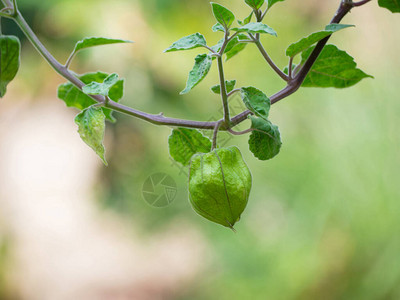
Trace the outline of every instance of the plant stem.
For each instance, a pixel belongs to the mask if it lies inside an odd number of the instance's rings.
[[[238,132],[231,129],[228,129],[227,131],[232,134],[235,135],[243,135],[251,132],[255,130],[256,129],[250,128],[249,129],[242,131],[240,131]]]
[[[1,0],[1,1],[5,7],[12,7],[12,3],[8,0]]]
[[[158,125],[163,125],[212,130],[216,131],[223,130],[228,130],[244,121],[251,112],[248,110],[241,113],[230,120],[228,101],[228,95],[226,90],[222,59],[222,56],[228,43],[237,33],[228,38],[228,34],[225,35],[225,41],[217,57],[220,76],[221,88],[221,95],[224,107],[224,118],[215,122],[207,122],[187,120],[164,117],[162,114],[154,115],[137,110],[108,99],[100,95],[89,95],[92,99],[108,108],[143,120]],[[2,14],[1,15],[14,20],[31,43],[54,70],[81,90],[85,85],[77,76],[72,73],[64,66],[57,61],[40,41],[32,30],[16,7],[16,1],[4,0],[0,0],[6,7],[11,7],[15,5],[14,15]],[[258,39],[255,42],[263,55],[272,68],[288,83],[286,87],[274,95],[270,97],[272,105],[297,91],[330,37],[329,36],[319,42],[304,65],[292,80],[288,80],[287,76],[273,63]],[[339,23],[344,16],[355,6],[361,6],[371,0],[365,0],[354,3],[343,0],[331,23]],[[233,90],[229,95],[233,94]]]
[[[217,139],[219,130],[221,123],[221,121],[220,121],[216,123],[213,134],[212,149],[213,151],[217,146]]]
[[[241,89],[235,89],[231,91],[231,92],[227,94],[228,98],[232,96],[234,94],[241,91],[239,90]]]
[[[228,96],[226,91],[226,87],[224,73],[223,67],[222,56],[220,56],[217,58],[220,81],[220,85],[221,97],[223,105],[224,113],[224,120],[225,124],[229,127],[230,119],[229,107],[228,100]]]
[[[74,50],[70,55],[67,60],[64,66],[67,69],[69,69],[70,66],[74,57],[75,57],[76,53],[75,48]]]
[[[161,115],[156,115],[150,114],[131,108],[110,100],[109,103],[105,103],[105,97],[100,95],[91,95],[89,96],[97,102],[102,103],[107,107],[117,111],[149,122],[153,124],[159,125],[178,126],[190,128],[208,129],[213,130],[215,127],[216,122],[205,122],[186,120],[165,117]],[[25,20],[19,11],[18,11],[16,16],[12,18],[18,25],[31,43],[35,48],[50,65],[54,70],[81,90],[85,84],[65,67],[57,61],[40,41]],[[7,0],[2,0],[2,2],[8,5]]]
[[[371,1],[372,0],[365,0],[361,1],[352,3],[352,6],[357,7],[357,6],[361,6]]]
[[[15,17],[18,13],[18,8],[17,1],[15,0],[13,0],[13,16]]]
[[[309,72],[317,59],[330,38],[332,36],[330,35],[318,42],[313,51],[303,66],[294,79],[296,85],[300,87]],[[335,15],[332,19],[330,23],[340,23],[344,16],[348,14],[354,5],[345,0],[342,0],[338,9]]]
[[[229,42],[229,41],[233,39],[235,35],[233,35],[230,39],[228,33],[225,33],[225,39],[223,44],[219,52],[219,56],[217,58],[218,69],[220,82],[220,93],[223,106],[224,114],[224,115],[223,119],[225,124],[224,124],[226,128],[229,128],[230,124],[230,116],[228,98],[226,87],[224,72],[223,66],[223,62],[222,58],[225,51],[226,47]]]
[[[311,54],[301,69],[292,80],[289,81],[286,87],[277,93],[270,97],[271,103],[272,105],[296,92],[301,86],[304,80],[322,51],[331,36],[329,36],[318,42],[316,46]],[[344,0],[342,0],[339,7],[331,21],[331,23],[339,23],[350,11],[353,7],[355,3],[350,3]],[[232,126],[240,123],[245,120],[252,112],[248,110],[243,112],[232,118]],[[364,4],[370,1],[362,1]],[[360,2],[356,3],[360,5]]]
[[[260,39],[258,39],[252,35],[249,36],[251,37],[258,48],[260,52],[264,58],[275,72],[284,80],[287,82],[288,80],[289,82],[289,77],[280,70],[271,59],[266,51],[260,41]]]
[[[290,57],[289,61],[288,72],[288,76],[290,81],[293,77],[292,74],[293,76],[292,72],[293,74],[293,57]]]

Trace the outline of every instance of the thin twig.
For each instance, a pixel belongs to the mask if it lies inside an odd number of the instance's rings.
[[[207,49],[214,54],[216,54],[216,52],[210,47],[206,45],[203,45],[203,47]]]
[[[251,132],[255,130],[254,128],[249,128],[249,129],[242,131],[240,131],[238,132],[231,129],[227,129],[228,132],[234,135],[243,135]]]
[[[229,37],[227,37],[227,43],[228,43],[236,37],[239,33],[240,32],[236,32]]]
[[[126,106],[111,100],[107,105],[104,96],[98,95],[90,95],[91,98],[97,102],[104,103],[106,107],[125,114],[144,120],[153,124],[160,125],[176,126],[180,127],[195,128],[213,130],[215,127],[216,122],[204,122],[170,118],[158,115],[149,114]],[[18,25],[31,43],[42,56],[50,65],[53,69],[79,89],[81,90],[85,84],[66,68],[57,61],[40,41],[25,20],[22,15],[18,12],[17,16],[12,18]],[[0,0],[4,3],[8,0]],[[224,129],[223,125],[220,129]]]
[[[254,40],[239,40],[239,43],[254,43]]]
[[[212,150],[214,150],[217,146],[217,138],[220,126],[221,126],[221,122],[220,121],[216,123],[213,134],[212,146]]]
[[[289,81],[287,86],[283,89],[277,93],[270,97],[271,103],[272,105],[296,92],[301,86],[305,78],[311,69],[316,60],[326,44],[330,37],[329,36],[318,42],[316,46],[306,62],[301,69],[296,75],[294,79]],[[340,23],[343,18],[351,10],[352,6],[345,2],[341,1],[341,3],[333,18],[332,17],[331,23]],[[251,110],[247,110],[232,118],[232,127],[240,123],[246,119],[248,115],[252,114]]]
[[[3,17],[7,18],[11,18],[11,15],[5,12],[6,11],[11,9],[9,8],[3,8],[0,12],[0,16]]]
[[[362,0],[364,1],[354,2],[353,1],[352,6],[355,7],[361,6],[371,1],[372,0]]]
[[[75,48],[68,58],[64,66],[67,69],[69,69],[70,65],[71,64],[74,57],[75,57],[76,53]]]
[[[17,1],[15,0],[13,0],[13,16],[15,17],[18,13],[18,8]]]
[[[230,121],[230,116],[228,98],[226,87],[224,72],[223,65],[222,56],[225,50],[227,45],[231,39],[229,38],[228,33],[225,33],[225,39],[223,44],[219,52],[220,56],[217,57],[218,68],[220,83],[220,93],[223,106],[224,114],[224,121],[226,126],[229,127]]]
[[[153,124],[213,130],[215,131],[217,125],[219,124],[219,130],[230,130],[230,128],[244,121],[251,112],[247,110],[241,113],[230,120],[227,99],[228,96],[226,92],[225,80],[223,75],[222,56],[228,43],[237,33],[229,38],[226,34],[224,43],[219,53],[218,59],[220,68],[221,92],[223,98],[225,113],[224,119],[214,122],[205,122],[168,118],[161,115],[152,115],[126,106],[111,100],[107,103],[105,97],[100,95],[89,96],[97,102],[105,105],[106,107],[125,114],[144,120]],[[50,65],[58,73],[78,88],[81,89],[85,84],[65,67],[57,61],[40,41],[17,9],[14,16],[6,15],[4,17],[12,18],[16,22],[28,39],[36,49]],[[289,81],[286,87],[274,95],[270,97],[272,104],[291,95],[299,89],[302,83],[330,37],[330,36],[318,42],[314,50],[295,78]],[[331,22],[332,23],[339,23],[346,14],[355,6],[360,6],[368,2],[364,0],[352,4],[348,2],[342,1],[340,6]],[[279,70],[278,74],[286,80],[282,75],[286,76],[274,65],[259,41],[258,42],[258,47],[264,50],[266,60],[271,64],[272,63],[273,68]],[[0,0],[6,7],[11,7],[12,3],[8,0]],[[251,38],[256,39],[252,35]],[[15,0],[12,2],[16,4]]]
[[[229,97],[230,97],[234,94],[240,91],[240,89],[235,89],[233,90],[226,95]]]
[[[289,79],[292,79],[292,75],[293,63],[293,57],[290,57],[289,62],[288,71],[288,75]]]
[[[250,36],[253,40],[258,48],[260,52],[264,58],[275,72],[284,80],[287,82],[288,80],[289,82],[289,77],[280,70],[275,64],[269,56],[268,54],[262,45],[259,39],[257,39],[252,35],[250,33]]]

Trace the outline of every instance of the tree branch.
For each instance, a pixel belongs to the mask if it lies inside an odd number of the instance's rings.
[[[372,0],[362,0],[364,1],[354,2],[353,1],[352,6],[355,7],[361,6],[371,1]]]
[[[143,112],[123,105],[114,101],[109,101],[107,104],[105,97],[100,95],[90,95],[91,98],[97,102],[104,104],[105,107],[110,108],[114,110],[146,121],[158,125],[179,126],[183,127],[205,129],[213,130],[215,128],[216,122],[206,122],[178,119],[165,117],[162,115],[155,115]],[[40,41],[25,20],[18,10],[16,16],[12,17],[10,16],[17,24],[28,39],[45,60],[47,61],[54,70],[81,90],[85,84],[65,67],[58,62]],[[8,0],[0,0],[6,5],[10,4]],[[221,126],[221,130],[225,130],[224,126]]]
[[[143,112],[126,106],[111,100],[106,99],[103,95],[89,95],[92,99],[106,107],[125,114],[144,120],[153,124],[213,130],[228,130],[232,127],[244,121],[251,112],[248,110],[241,113],[230,120],[227,104],[227,96],[225,85],[225,80],[222,69],[220,73],[221,87],[221,95],[223,99],[224,109],[224,119],[214,122],[205,122],[171,118],[165,117],[161,114],[155,115]],[[271,66],[282,78],[288,82],[286,87],[274,95],[270,97],[271,103],[273,104],[287,97],[297,91],[320,54],[330,37],[329,36],[318,42],[314,50],[299,72],[295,76],[292,80],[288,80],[287,76],[278,68],[274,64],[259,41],[255,41],[261,52],[267,61]],[[65,67],[56,60],[40,41],[26,22],[20,12],[16,9],[13,15],[7,15],[6,17],[13,19],[36,49],[54,70],[81,90],[85,84]],[[354,7],[364,5],[371,0],[365,0],[353,3],[351,0],[342,0],[340,6],[331,22],[332,23],[339,23],[346,14]],[[229,40],[226,36],[225,42],[220,51],[218,58],[220,69],[222,68],[222,54]],[[11,7],[15,1],[5,0],[0,0],[6,7]]]
[[[267,62],[270,66],[281,78],[287,82],[288,80],[289,82],[289,77],[280,70],[271,59],[266,51],[260,41],[259,36],[254,37],[253,35],[249,33],[249,36],[253,41],[256,45],[262,55]]]
[[[289,81],[287,86],[283,89],[274,95],[270,97],[271,103],[272,105],[296,92],[301,86],[304,80],[322,51],[331,36],[329,36],[318,42],[316,46],[313,51],[304,65],[301,69],[292,80]],[[340,6],[336,12],[330,23],[340,23],[344,16],[346,16],[354,6],[355,4],[360,4],[362,2],[366,3],[370,1],[361,1],[357,3],[353,3],[348,0],[341,0]],[[235,126],[243,121],[252,113],[248,110],[243,112],[232,118],[232,126]],[[361,5],[355,5],[356,7]]]
[[[279,69],[272,60],[264,48],[259,39],[258,39],[254,41],[257,47],[264,58],[275,72],[285,81],[289,81],[289,77]]]

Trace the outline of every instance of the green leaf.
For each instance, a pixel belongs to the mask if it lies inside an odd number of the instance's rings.
[[[269,98],[261,91],[253,87],[243,87],[245,88],[241,88],[241,96],[243,101],[247,108],[251,111],[256,115],[266,120],[268,120],[269,110],[270,110],[271,102]]]
[[[282,2],[285,0],[267,0],[268,2],[268,9],[269,9],[275,4],[278,2]]]
[[[113,44],[122,43],[133,43],[132,41],[119,39],[113,39],[101,37],[87,37],[89,38],[85,38],[82,40],[77,42],[76,44],[73,52],[75,53],[83,49],[84,49],[97,46]]]
[[[224,38],[223,38],[219,40],[217,44],[211,47],[211,49],[215,52],[219,52],[224,42]]]
[[[326,45],[322,52],[307,76],[302,86],[305,87],[325,87],[346,88],[354,85],[363,79],[368,77],[373,78],[372,76],[365,73],[356,67],[357,65],[352,57],[344,51],[340,50],[335,45]],[[313,51],[315,47],[312,47],[302,53],[302,58],[301,65],[303,65]]]
[[[313,33],[307,37],[303,38],[297,42],[292,44],[288,47],[286,51],[286,55],[290,57],[293,57],[307,49],[314,44],[318,42],[328,36],[342,29],[350,27],[354,27],[353,25],[335,24],[331,24],[327,26],[326,26],[325,30]]]
[[[79,127],[78,131],[83,141],[95,151],[98,156],[102,159],[105,165],[107,165],[107,162],[105,158],[105,149],[103,143],[104,136],[105,132],[105,116],[102,109],[98,107],[92,106],[83,111],[75,117],[75,122]]]
[[[219,31],[224,32],[225,30],[223,26],[219,23],[217,23],[212,27],[212,31],[215,32]]]
[[[0,36],[0,99],[5,95],[7,90],[7,86],[15,77],[18,71],[20,64],[20,42],[18,38],[14,36]]]
[[[118,82],[119,78],[118,74],[114,73],[110,75],[101,83],[95,82],[95,81],[83,87],[82,92],[88,95],[99,95],[108,96],[111,88]]]
[[[393,13],[399,13],[400,11],[400,0],[378,0],[378,3],[380,7],[386,8],[392,12]]]
[[[197,153],[207,153],[211,151],[212,144],[210,140],[202,135],[198,130],[182,128],[178,128],[173,130],[168,140],[169,146],[169,151],[172,158],[176,161],[180,163],[185,166],[188,165],[192,156]]]
[[[282,144],[280,133],[278,127],[274,125],[269,121],[262,118],[258,118],[250,115],[250,117],[252,124],[252,128],[255,129],[251,134],[249,138],[249,148],[256,158],[260,160],[267,160],[271,159],[277,155],[280,151]]]
[[[237,45],[242,44],[246,45],[246,43],[241,43],[240,40],[246,40],[247,38],[248,37],[244,34],[240,34],[235,37],[228,43],[226,48],[225,49],[224,53],[227,53],[233,50]]]
[[[251,22],[251,19],[253,15],[254,11],[252,11],[248,17],[247,17],[242,21],[239,20],[237,21],[240,26],[243,26]]]
[[[96,103],[96,101],[91,98],[76,87],[72,83],[68,82],[68,83],[61,84],[58,88],[58,98],[64,101],[68,107],[74,107],[83,110],[87,108]],[[101,83],[108,77],[108,73],[99,72],[94,73],[89,73],[79,76],[79,78],[83,83],[88,84],[93,82],[97,82]],[[114,101],[118,102],[123,96],[123,80],[119,80],[109,91],[109,98]],[[112,110],[106,108],[102,108],[107,120],[114,122],[116,121],[112,114]]]
[[[245,49],[247,45],[247,43],[239,43],[235,45],[229,52],[225,52],[226,54],[226,61],[230,60],[233,57]]]
[[[236,80],[225,81],[226,86],[226,90],[228,94],[230,92],[235,88],[236,82]],[[219,94],[221,93],[221,87],[220,85],[216,85],[212,87],[211,88],[211,89],[214,93]]]
[[[256,10],[257,10],[262,7],[263,3],[264,5],[265,0],[245,0],[245,3],[249,5],[252,8]]]
[[[254,33],[269,34],[275,36],[277,36],[277,34],[272,28],[267,25],[260,22],[251,22],[253,23],[249,23],[239,28],[233,28],[232,30],[239,32]]]
[[[203,47],[207,46],[206,40],[205,39],[203,35],[199,33],[197,33],[184,37],[177,41],[173,43],[170,47],[163,51],[166,52],[170,52],[183,50],[187,50],[194,49],[199,47]]]
[[[241,43],[240,40],[243,39],[247,39],[247,36],[243,34],[239,34],[230,41],[227,45],[225,49],[224,54],[228,54],[226,60],[228,60],[244,49],[247,45],[247,43]],[[219,52],[224,42],[224,39],[221,39],[216,45],[211,47],[215,52]],[[215,58],[214,56],[213,59]]]
[[[211,67],[212,63],[212,58],[210,55],[206,54],[200,54],[202,55],[198,55],[195,59],[195,64],[193,68],[189,73],[188,79],[187,81],[186,88],[179,94],[185,94],[189,92],[206,77]]]
[[[212,8],[213,13],[218,23],[219,23],[227,30],[230,28],[235,18],[234,14],[228,9],[221,5],[216,3],[211,2]]]
[[[245,49],[247,45],[247,43],[239,42],[242,40],[246,40],[248,37],[244,34],[239,34],[239,35],[230,41],[227,46],[224,53],[226,54],[226,61],[227,61]]]
[[[286,66],[283,70],[284,74],[289,75],[289,66],[290,65]],[[296,64],[292,63],[292,73],[294,73],[295,70],[297,66]],[[296,74],[292,74],[292,76],[295,76]]]

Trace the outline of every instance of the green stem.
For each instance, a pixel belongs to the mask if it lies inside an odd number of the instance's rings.
[[[228,130],[244,121],[251,112],[247,110],[241,113],[230,120],[229,111],[228,100],[223,69],[222,56],[228,43],[237,33],[236,33],[229,38],[228,34],[225,35],[225,41],[220,52],[216,54],[217,56],[221,87],[221,96],[223,101],[224,111],[224,118],[215,122],[206,122],[169,118],[165,117],[161,114],[155,115],[150,114],[134,109],[113,101],[106,101],[105,97],[100,95],[89,96],[97,102],[102,104],[106,107],[125,114],[144,120],[153,124],[213,130]],[[12,15],[2,13],[1,16],[13,19],[18,25],[31,43],[55,71],[81,90],[85,84],[65,67],[56,60],[40,41],[25,20],[17,8],[16,0],[0,0],[6,7],[13,7],[13,3],[15,9]],[[270,97],[272,104],[294,93],[300,86],[329,38],[329,36],[318,43],[310,57],[299,72],[294,79],[289,81],[287,86],[282,90]],[[344,16],[355,6],[360,6],[370,1],[365,0],[354,3],[342,2],[335,16],[332,20],[332,23],[339,23]],[[286,75],[281,72],[273,63],[259,41],[255,40],[256,43],[264,57],[269,62],[271,66],[283,79],[287,80]]]
[[[224,120],[225,124],[229,129],[230,123],[230,116],[228,98],[225,81],[224,71],[223,67],[222,56],[220,56],[217,58],[220,81],[220,85],[221,97],[223,105],[224,115]]]
[[[100,95],[91,95],[90,97],[98,103],[103,103],[106,107],[125,114],[144,120],[157,125],[177,126],[182,127],[203,129],[214,130],[216,122],[207,122],[195,121],[171,118],[164,117],[163,115],[156,115],[150,114],[128,107],[116,102],[110,100],[107,104],[105,97]],[[85,84],[64,66],[56,60],[40,41],[25,20],[19,11],[17,11],[17,15],[12,18],[17,24],[28,39],[35,48],[50,65],[54,70],[81,90]],[[7,0],[0,0],[8,5]]]
[[[260,39],[250,34],[250,36],[253,40],[260,52],[264,58],[270,66],[281,78],[287,82],[289,81],[289,77],[278,68],[272,60],[266,51],[261,43]]]
[[[219,121],[215,126],[213,134],[212,146],[212,150],[214,150],[217,146],[217,139],[219,130],[221,125],[221,121]]]

